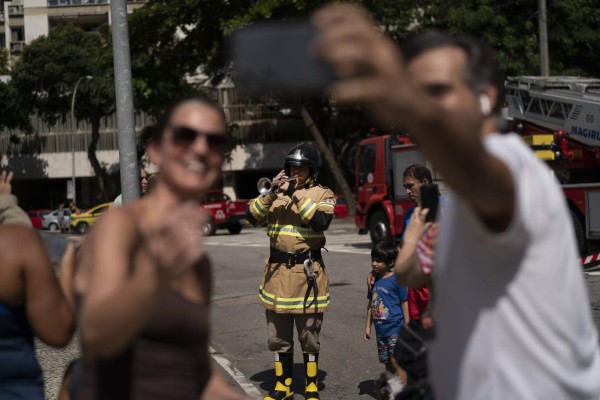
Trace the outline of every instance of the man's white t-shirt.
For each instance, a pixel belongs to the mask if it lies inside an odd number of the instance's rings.
[[[572,223],[564,197],[549,168],[534,155],[518,136],[492,134],[483,141],[486,149],[506,164],[511,171],[515,188],[515,212],[510,226],[503,233],[493,233],[484,226],[470,205],[457,195],[449,193],[441,219],[436,254],[433,303],[436,332],[430,348],[430,368],[436,399],[487,400],[584,400],[600,398],[600,355],[597,336],[578,255]]]

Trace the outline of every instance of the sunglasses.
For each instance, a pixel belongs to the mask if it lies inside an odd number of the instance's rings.
[[[173,144],[179,147],[189,147],[200,137],[204,138],[210,150],[215,151],[223,152],[226,148],[229,141],[227,136],[221,133],[213,133],[200,131],[186,126],[171,126],[169,127],[173,134],[172,139]]]

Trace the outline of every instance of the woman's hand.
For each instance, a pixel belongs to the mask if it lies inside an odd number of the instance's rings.
[[[13,172],[9,172],[3,171],[0,175],[0,194],[11,194],[12,192],[12,188],[11,183],[13,176]]]
[[[191,202],[176,207],[162,219],[159,226],[151,232],[145,235],[146,244],[155,263],[162,281],[167,282],[185,273],[197,264],[204,256],[203,233],[203,227],[209,215],[198,207],[197,203]]]
[[[371,339],[371,328],[370,326],[365,328],[364,336],[364,340],[366,341]]]
[[[285,170],[281,170],[277,176],[273,178],[273,183],[277,182],[284,179],[288,179],[288,177],[285,173]],[[279,186],[278,190],[274,191],[274,193],[280,192],[284,192],[288,189],[290,184],[289,182],[285,182]]]

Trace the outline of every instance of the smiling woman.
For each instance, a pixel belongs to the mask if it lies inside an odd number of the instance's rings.
[[[208,313],[211,290],[210,264],[203,250],[202,230],[206,217],[196,202],[201,193],[212,186],[220,177],[227,135],[224,115],[218,107],[204,98],[190,98],[177,102],[159,123],[155,140],[148,147],[148,156],[162,172],[153,190],[141,199],[109,212],[92,230],[83,251],[81,277],[76,288],[80,300],[81,335],[84,351],[80,387],[80,398],[122,398],[125,394],[142,399],[187,399],[210,398],[237,399],[241,397],[230,389],[210,368],[208,349]]]

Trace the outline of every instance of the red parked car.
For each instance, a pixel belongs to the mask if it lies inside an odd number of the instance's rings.
[[[237,201],[231,200],[229,196],[219,190],[211,190],[200,197],[200,207],[210,212],[211,218],[204,227],[204,234],[207,236],[214,235],[217,229],[226,229],[232,234],[239,234],[242,230],[245,219],[245,211],[248,200],[239,200]]]
[[[337,196],[336,203],[334,210],[334,214],[336,218],[347,218],[349,212],[347,203],[344,197],[342,196]]]
[[[45,209],[40,209],[36,210],[33,210],[27,211],[27,215],[28,215],[34,228],[37,229],[41,229],[43,228],[42,223],[43,216],[51,212],[53,210]]]

